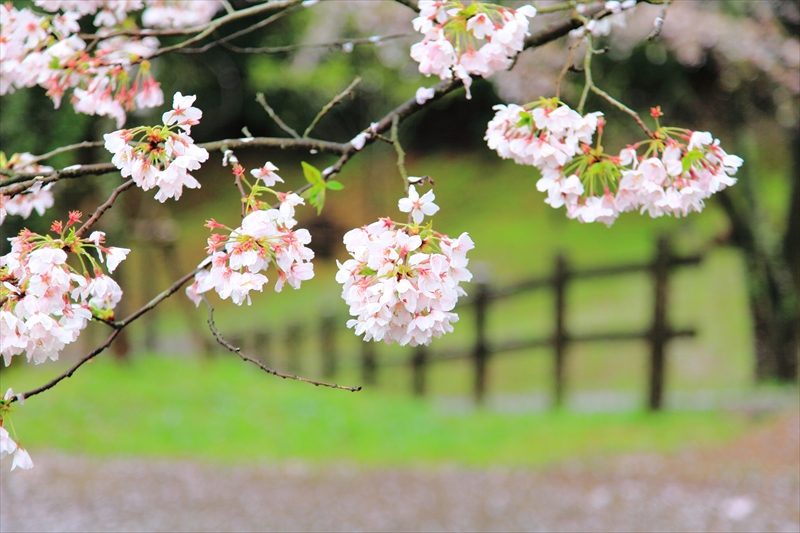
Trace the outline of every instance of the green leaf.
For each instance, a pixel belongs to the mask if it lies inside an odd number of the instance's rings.
[[[524,111],[520,113],[520,119],[517,123],[516,126],[520,128],[523,127],[527,127],[532,131],[536,129],[532,114]]]
[[[326,183],[326,188],[335,191],[343,190],[344,186],[341,182],[335,180],[331,180],[327,182]]]
[[[369,276],[377,274],[377,271],[368,267],[364,267],[359,273],[359,275],[365,276]]]
[[[301,163],[305,177],[308,182],[313,185],[323,184],[321,173],[317,168],[303,161]]]

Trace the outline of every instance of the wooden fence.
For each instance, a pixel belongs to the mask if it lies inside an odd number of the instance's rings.
[[[559,406],[563,403],[566,383],[565,371],[568,348],[571,344],[615,341],[646,340],[650,347],[647,407],[652,410],[659,410],[663,403],[666,344],[675,337],[692,337],[696,333],[694,329],[674,329],[668,324],[667,312],[669,277],[672,270],[682,266],[698,265],[702,258],[698,255],[680,257],[673,254],[667,238],[661,238],[651,262],[581,270],[572,270],[563,255],[556,258],[552,275],[528,280],[505,287],[493,287],[486,283],[472,283],[471,296],[461,300],[458,307],[475,306],[474,320],[475,340],[470,348],[447,351],[434,351],[424,346],[415,347],[407,360],[379,364],[376,355],[376,343],[363,343],[360,364],[365,385],[375,384],[378,367],[400,364],[412,366],[412,391],[420,396],[426,392],[426,374],[430,364],[440,361],[468,358],[474,366],[474,381],[473,392],[476,402],[482,402],[486,394],[488,364],[495,356],[531,348],[551,347],[553,357],[553,406]],[[576,280],[625,275],[648,271],[651,275],[654,295],[651,325],[644,330],[610,333],[573,333],[566,328],[566,294],[570,283]],[[487,318],[495,302],[536,290],[550,290],[554,292],[555,330],[548,336],[491,342],[488,337]],[[323,374],[330,379],[337,371],[337,355],[335,329],[338,321],[332,316],[323,316],[319,323],[319,338],[321,345]],[[299,342],[311,325],[294,323],[286,328],[287,352],[290,371],[301,372]],[[263,353],[268,352],[262,344],[259,351]]]

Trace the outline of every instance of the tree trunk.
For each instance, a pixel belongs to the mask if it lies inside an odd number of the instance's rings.
[[[800,140],[796,127],[791,138],[794,160],[792,181],[791,203],[786,226],[780,236],[776,236],[765,226],[751,172],[742,166],[741,184],[720,194],[721,203],[732,224],[731,242],[745,253],[748,289],[753,328],[756,359],[755,364],[755,376],[758,381],[773,380],[784,382],[794,382],[798,376],[798,358],[800,354],[800,309],[798,305],[798,240],[800,236],[800,219],[797,212],[800,207],[800,177],[797,172],[798,162],[797,144]]]

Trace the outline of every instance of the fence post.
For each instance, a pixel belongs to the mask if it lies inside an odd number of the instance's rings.
[[[362,378],[365,384],[370,385],[374,385],[376,382],[376,370],[377,366],[376,361],[376,355],[375,344],[377,343],[365,341],[361,343],[362,347]]]
[[[415,350],[412,360],[413,378],[413,391],[415,395],[421,396],[425,394],[425,375],[427,360],[427,348],[423,345],[418,345]]]
[[[323,376],[329,378],[335,375],[337,367],[336,334],[336,330],[335,317],[331,315],[326,315],[322,317],[320,325],[320,337],[322,360],[322,367]]]
[[[482,404],[486,390],[486,369],[489,353],[486,341],[486,316],[489,297],[489,287],[486,282],[482,281],[477,283],[475,295],[475,344],[473,350],[473,356],[475,367],[475,374],[474,393],[476,404]]]
[[[553,281],[553,286],[555,294],[555,331],[553,336],[554,360],[554,391],[553,406],[560,407],[563,403],[565,388],[565,360],[568,337],[566,331],[565,318],[566,289],[568,277],[568,270],[565,257],[560,254],[556,257]]]
[[[286,341],[288,362],[287,360],[287,368],[290,373],[297,374],[301,372],[300,347],[302,336],[302,326],[297,323],[291,324],[287,327],[287,334]]]
[[[667,321],[667,296],[670,254],[670,247],[668,239],[662,236],[658,241],[657,250],[652,267],[654,279],[654,312],[652,328],[650,334],[651,352],[648,408],[653,411],[662,409],[663,388],[665,361],[665,346],[669,336]]]

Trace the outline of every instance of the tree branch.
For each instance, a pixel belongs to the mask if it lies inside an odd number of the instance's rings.
[[[258,360],[245,355],[241,352],[241,348],[233,346],[221,335],[214,324],[213,313],[213,308],[208,301],[204,294],[202,299],[209,312],[207,321],[211,331],[218,343],[228,350],[236,354],[243,360],[253,364],[269,374],[285,379],[295,380],[311,384],[315,386],[321,386],[355,392],[362,390],[362,386],[349,387],[336,384],[309,379],[297,375],[279,372],[265,365]]]
[[[391,34],[384,36],[373,36],[365,38],[342,39],[338,39],[322,43],[299,43],[290,45],[271,47],[239,47],[221,42],[226,48],[236,53],[253,54],[265,54],[284,53],[304,48],[308,48],[341,47],[345,45],[377,44],[394,39],[411,36],[414,32]]]
[[[268,104],[263,93],[259,92],[256,96],[256,101],[264,108],[267,113],[282,130],[296,139],[301,139],[300,135],[292,128],[283,122],[283,121],[272,108]]]
[[[94,225],[105,212],[112,207],[118,196],[122,192],[128,189],[134,185],[133,179],[130,179],[118,187],[115,188],[108,200],[103,204],[97,208],[93,215],[75,232],[75,237],[79,238],[90,228]]]
[[[272,0],[267,3],[240,10],[210,22],[207,27],[194,36],[180,43],[160,49],[150,56],[151,58],[159,56],[172,51],[178,50],[203,39],[220,27],[230,22],[256,14],[267,12],[290,7],[294,5],[300,4],[302,0]]]
[[[361,77],[356,77],[345,90],[332,99],[329,103],[324,106],[304,132],[302,138],[308,138],[308,136],[322,117],[336,105],[352,92],[353,90],[361,81]]]
[[[248,137],[250,138],[228,139],[198,144],[198,146],[210,151],[220,150],[223,146],[227,148],[258,147],[304,150],[314,150],[327,153],[343,153],[349,148],[349,144],[312,139],[297,139],[266,137]],[[68,179],[81,177],[89,175],[101,175],[116,171],[116,167],[110,163],[99,163],[88,165],[73,165],[44,176],[39,173],[18,173],[6,180],[0,181],[0,194],[11,196],[21,193],[31,187],[37,180],[45,184],[67,178]]]
[[[40,161],[46,160],[59,154],[78,149],[85,148],[92,148],[104,146],[104,141],[85,141],[78,143],[58,148],[50,152],[34,157],[29,163],[37,163]]]
[[[290,7],[265,19],[254,24],[249,27],[207,44],[198,48],[187,48],[176,50],[176,53],[185,54],[194,54],[203,53],[216,46],[225,44],[229,41],[252,32],[258,29],[262,28],[287,15],[302,8],[301,3]]]

